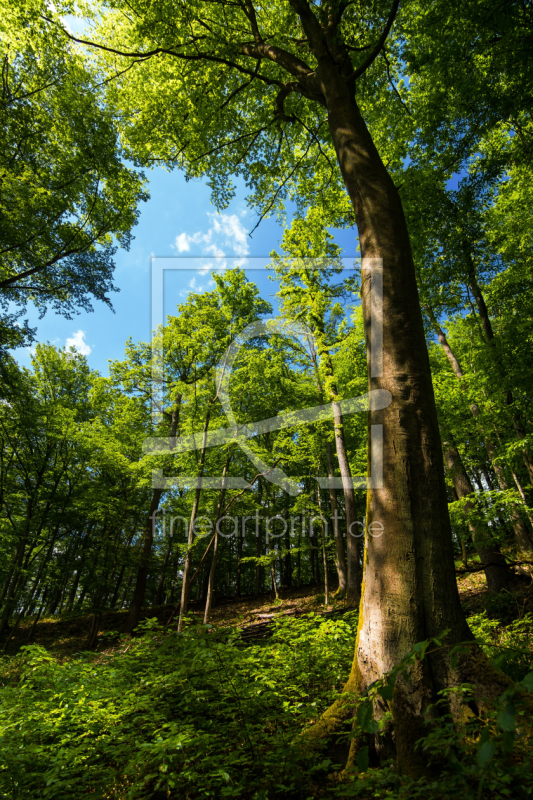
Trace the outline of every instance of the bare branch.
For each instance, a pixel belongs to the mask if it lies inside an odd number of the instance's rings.
[[[387,57],[386,52],[384,47],[381,54],[382,55],[386,63],[387,74],[389,83],[400,102],[408,114],[412,116],[411,112],[403,100],[394,82],[390,73],[390,63]]]
[[[351,79],[356,80],[364,74],[378,56],[381,51],[389,33],[397,13],[400,4],[400,0],[393,0],[393,4],[387,22],[379,39],[374,49],[367,58],[347,79]]]
[[[288,181],[290,180],[306,156],[311,146],[311,141],[310,141],[305,151],[294,167],[278,187],[269,205],[261,215],[257,223],[249,234],[250,237],[262,221],[273,207],[279,194]]]
[[[255,42],[259,44],[263,42],[259,29],[255,9],[251,0],[240,0],[242,8],[250,23]]]

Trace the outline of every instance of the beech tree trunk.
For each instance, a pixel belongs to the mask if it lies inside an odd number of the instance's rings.
[[[327,556],[324,520],[322,514],[322,506],[320,486],[317,485],[317,497],[321,518],[321,541],[322,555],[324,574],[324,595],[325,599],[324,604],[326,608],[329,604],[329,588],[328,571]]]
[[[216,579],[216,570],[218,557],[219,535],[217,525],[222,515],[222,510],[224,506],[224,501],[226,493],[226,487],[223,485],[220,492],[215,518],[215,526],[212,561],[210,567],[204,614],[204,624],[207,624],[209,621],[212,605],[215,593]],[[222,478],[226,478],[230,460],[228,456],[222,474]]]
[[[343,481],[343,488],[345,501],[347,557],[347,574],[346,597],[349,602],[356,603],[360,602],[362,577],[359,530],[357,524],[355,492],[351,484],[352,475],[346,449],[342,416],[339,403],[333,402],[335,441],[340,474]]]
[[[455,643],[472,638],[460,603],[456,580],[439,429],[411,248],[399,193],[383,164],[360,113],[349,76],[344,77],[318,38],[317,28],[297,3],[307,34],[312,40],[318,63],[315,74],[326,101],[329,127],[342,174],[354,210],[363,260],[362,299],[367,351],[370,355],[372,313],[370,289],[379,269],[383,278],[383,369],[368,362],[369,390],[388,390],[392,398],[389,408],[369,412],[369,425],[384,425],[383,488],[370,488],[367,494],[367,527],[362,596],[354,662],[345,692],[360,691],[397,665],[414,644],[449,630],[447,642]],[[424,715],[439,690],[469,679],[489,695],[494,693],[494,673],[478,649],[452,667],[445,648],[426,658],[404,678],[396,681],[392,704],[398,769],[415,775],[425,771],[424,757],[414,746],[425,730]],[[311,735],[321,735],[335,729],[346,716],[347,703],[339,700],[325,713]],[[381,523],[382,535],[371,535],[373,523]]]
[[[489,592],[496,593],[502,589],[510,586],[513,579],[513,574],[497,544],[492,541],[487,531],[483,531],[472,520],[468,520],[469,529],[482,566],[486,565],[484,569]],[[444,456],[447,469],[453,481],[456,494],[459,499],[473,495],[473,488],[465,468],[460,454],[450,435],[444,445]],[[465,505],[465,514],[467,515],[475,509],[474,499]]]
[[[497,352],[495,338],[487,307],[480,287],[478,283],[470,254],[470,266],[468,282],[474,296],[487,342],[493,350],[495,357],[495,362],[498,367],[502,380],[506,380],[507,376],[505,367],[500,356]],[[526,440],[526,434],[519,411],[514,405],[514,398],[511,390],[504,386],[504,394],[506,405],[510,407],[513,426],[517,437],[522,440]],[[526,443],[523,453],[523,460],[526,467],[531,485],[533,486],[533,457]]]
[[[125,625],[125,632],[131,632],[137,626],[144,601],[148,572],[149,561],[152,549],[155,529],[155,516],[159,506],[160,499],[164,490],[156,488],[153,491],[145,528],[139,568],[133,598]],[[170,431],[170,449],[173,448],[177,430],[182,396],[178,393],[175,398],[175,404],[171,414]]]
[[[189,525],[187,549],[184,566],[180,610],[178,625],[178,631],[181,632],[183,625],[183,619],[188,610],[191,571],[192,567],[192,548],[194,540],[196,519],[200,502],[201,490],[201,484],[196,488]],[[202,478],[204,470],[207,434],[210,418],[211,406],[209,406],[207,412],[204,424],[202,446],[198,470],[198,478]]]
[[[157,593],[156,598],[156,605],[162,605],[163,601],[164,593],[164,589],[166,574],[167,565],[170,557],[172,542],[173,541],[169,540],[165,554],[164,560],[161,569],[161,573],[158,585]]]
[[[343,538],[338,521],[338,510],[336,490],[330,485],[329,492],[330,505],[333,524],[333,532],[335,540],[335,564],[338,580],[338,587],[337,594],[340,599],[346,595],[347,580],[347,569],[345,555]],[[333,460],[330,442],[326,442],[325,448],[327,472],[329,478],[334,478]]]
[[[451,347],[444,332],[440,326],[431,306],[427,305],[425,307],[442,348],[447,357],[458,380],[462,381],[465,377],[462,368]],[[516,542],[520,551],[527,553],[533,552],[533,547],[527,526],[516,507],[512,506],[510,513],[512,526]],[[490,436],[483,432],[484,445],[495,473],[500,488],[504,491],[510,488],[503,465],[498,462],[496,448]],[[481,418],[481,412],[477,403],[471,403],[470,408],[472,416],[476,419]]]

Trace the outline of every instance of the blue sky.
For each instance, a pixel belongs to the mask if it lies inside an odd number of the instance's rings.
[[[129,251],[118,250],[116,254],[115,284],[121,291],[110,296],[116,313],[101,303],[95,303],[93,313],[82,312],[70,321],[49,311],[41,321],[32,309],[28,309],[29,324],[37,327],[37,342],[50,342],[59,347],[72,344],[87,356],[90,366],[106,376],[108,359],[119,359],[123,357],[126,339],[149,341],[151,333],[151,257],[232,256],[262,257],[267,263],[269,251],[278,249],[283,230],[275,219],[263,220],[252,236],[248,235],[257,223],[257,217],[247,208],[244,188],[240,187],[229,208],[219,215],[210,202],[210,191],[204,181],[186,181],[180,172],[169,173],[160,168],[148,172],[150,200],[141,205],[139,222],[133,231],[134,238]],[[165,282],[165,313],[173,313],[177,303],[183,302],[188,291],[211,288],[208,284],[209,276],[193,270],[181,270],[168,276]],[[272,302],[276,287],[268,278],[267,273],[253,270],[248,277],[259,285],[262,296]],[[336,240],[343,248],[345,257],[355,256],[357,243],[354,230],[336,231]],[[14,352],[18,361],[25,366],[30,366],[30,351],[21,349]]]

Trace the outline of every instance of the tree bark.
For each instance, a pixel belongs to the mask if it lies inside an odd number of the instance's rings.
[[[474,296],[487,342],[494,352],[494,359],[503,380],[507,379],[507,372],[501,358],[496,350],[496,343],[491,321],[481,288],[478,283],[470,254],[469,259],[470,263],[469,267],[468,284]],[[518,438],[522,440],[526,439],[526,433],[519,412],[514,405],[514,399],[512,391],[508,388],[504,386],[503,392],[506,404],[511,410],[512,421],[514,429]],[[523,449],[523,460],[526,467],[531,485],[533,486],[533,458],[527,446]]]
[[[152,497],[145,527],[143,543],[133,598],[125,625],[125,632],[132,632],[137,625],[139,621],[145,595],[149,564],[155,532],[155,517],[159,507],[159,502],[164,490],[157,488],[152,490]],[[175,398],[175,404],[172,410],[170,428],[170,449],[172,449],[177,430],[182,396],[178,393]]]
[[[502,589],[510,586],[513,579],[513,574],[501,552],[499,546],[493,542],[487,532],[482,530],[469,518],[468,523],[474,545],[479,556],[481,565],[486,565],[484,569],[489,592],[496,593]],[[459,452],[451,436],[447,435],[447,440],[444,444],[444,456],[447,469],[453,481],[455,491],[459,499],[467,497],[472,497],[465,507],[465,512],[467,516],[475,510],[474,491]]]
[[[446,335],[440,326],[431,306],[426,304],[425,308],[442,348],[446,355],[458,380],[463,381],[465,376],[460,364],[448,342]],[[517,509],[513,506],[510,512],[512,526],[516,542],[520,551],[526,553],[533,553],[533,547],[527,526]],[[496,448],[490,436],[482,432],[485,448],[495,473],[500,488],[503,492],[510,488],[502,465],[498,462]],[[472,416],[476,419],[480,419],[481,412],[477,403],[470,403],[470,409]]]
[[[338,521],[338,512],[337,497],[335,488],[330,485],[329,494],[331,513],[333,524],[333,532],[335,540],[335,564],[338,580],[338,589],[336,594],[339,598],[343,598],[346,594],[347,580],[347,569],[345,555],[343,538]],[[330,442],[326,442],[325,449],[327,470],[328,478],[334,478],[334,473],[332,453]]]
[[[172,542],[169,540],[165,554],[164,560],[162,565],[160,578],[158,584],[156,599],[156,605],[160,606],[163,602],[166,571],[167,566],[169,559],[171,551]]]
[[[212,560],[210,567],[207,592],[204,613],[204,624],[208,624],[210,616],[212,605],[215,593],[216,579],[216,570],[218,557],[219,537],[217,526],[221,516],[224,505],[224,501],[226,493],[226,488],[224,485],[221,489],[218,501],[216,513]],[[226,478],[230,460],[228,456],[221,477]]]
[[[329,586],[328,573],[327,556],[324,520],[322,514],[322,503],[320,486],[317,485],[317,496],[321,519],[321,541],[324,576],[324,593],[325,599],[324,604],[326,608],[329,604]]]
[[[354,209],[363,261],[362,292],[363,315],[368,357],[369,390],[389,390],[392,400],[389,408],[369,412],[369,425],[384,425],[383,488],[370,489],[367,494],[367,526],[362,597],[353,669],[344,691],[360,691],[397,665],[414,644],[449,629],[447,641],[453,644],[471,638],[457,590],[441,445],[430,368],[408,232],[399,194],[382,162],[355,101],[353,83],[326,53],[318,34],[319,25],[313,14],[296,4],[318,61],[315,75],[325,97],[329,127],[343,178]],[[396,684],[392,702],[398,769],[416,775],[426,770],[422,755],[414,746],[425,730],[424,715],[439,690],[464,680],[473,680],[483,691],[486,675],[477,667],[485,660],[480,652],[453,668],[445,648],[427,658]],[[379,311],[372,309],[370,287],[381,269],[383,280],[383,368],[370,364],[371,320]],[[336,727],[346,715],[347,704],[339,700],[323,716],[313,735],[320,735]],[[380,523],[382,535],[372,535],[374,523]]]
[[[142,609],[146,590],[146,586],[149,568],[149,561],[151,554],[155,531],[156,515],[159,508],[160,499],[163,493],[163,489],[152,489],[152,496],[145,526],[143,541],[133,598],[129,610],[125,625],[125,632],[131,632],[137,627]]]
[[[178,624],[178,632],[181,632],[183,625],[183,619],[188,610],[189,590],[189,582],[192,565],[192,548],[194,540],[195,530],[195,524],[199,506],[201,493],[201,484],[196,489],[192,508],[188,534],[187,550],[185,558],[179,619]],[[208,428],[210,419],[211,405],[208,406],[204,424],[202,446],[198,470],[198,478],[202,478],[204,470]]]
[[[264,585],[264,567],[258,563],[255,565],[254,588],[254,593],[256,597],[263,591]],[[256,557],[261,558],[263,554],[263,537],[261,527],[257,520],[256,527]],[[262,505],[263,485],[260,479],[258,483],[257,503],[258,509],[262,509]]]

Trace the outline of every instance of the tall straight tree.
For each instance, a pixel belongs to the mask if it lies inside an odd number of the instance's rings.
[[[313,335],[314,342],[309,342],[310,352],[315,370],[320,405],[325,401],[332,403],[334,439],[345,499],[347,540],[347,575],[345,579],[339,566],[344,560],[344,544],[334,523],[340,589],[346,581],[346,597],[351,602],[359,602],[362,577],[356,511],[356,501],[347,449],[343,418],[339,402],[340,398],[333,362],[335,352],[350,332],[346,317],[340,304],[352,295],[355,287],[353,276],[340,281],[342,266],[339,262],[340,248],[333,243],[333,237],[324,228],[320,209],[312,208],[304,219],[298,217],[283,235],[282,248],[288,258],[281,257],[275,252],[271,253],[280,287],[281,310],[290,319],[304,324]],[[326,448],[324,463],[328,464],[328,449]],[[333,492],[333,505],[337,504]]]
[[[123,137],[137,161],[185,168],[189,176],[209,174],[216,203],[225,204],[231,194],[231,175],[241,173],[255,191],[255,199],[266,215],[290,188],[306,200],[330,186],[328,203],[341,203],[339,214],[353,212],[358,230],[361,254],[367,265],[362,293],[366,338],[369,345],[371,316],[370,289],[381,268],[383,280],[383,371],[369,380],[369,389],[388,390],[393,398],[389,408],[369,413],[369,424],[384,425],[383,488],[368,492],[367,521],[382,523],[384,534],[380,538],[367,536],[362,599],[355,658],[346,691],[359,691],[396,665],[416,642],[448,630],[448,643],[458,642],[470,636],[457,593],[439,431],[409,236],[398,191],[361,112],[362,76],[380,92],[387,81],[382,53],[397,14],[399,2],[374,4],[277,0],[267,6],[248,0],[194,0],[169,5],[164,0],[111,0],[100,13],[100,28],[78,41],[96,45],[108,74],[110,97],[124,113]],[[439,690],[464,681],[476,682],[482,696],[498,691],[498,680],[479,650],[455,664],[442,647],[396,683],[392,705],[399,768],[414,773],[425,767],[414,745],[424,728],[424,714]],[[354,713],[342,699],[328,711],[316,730],[320,736]],[[350,204],[339,200],[344,183]]]

